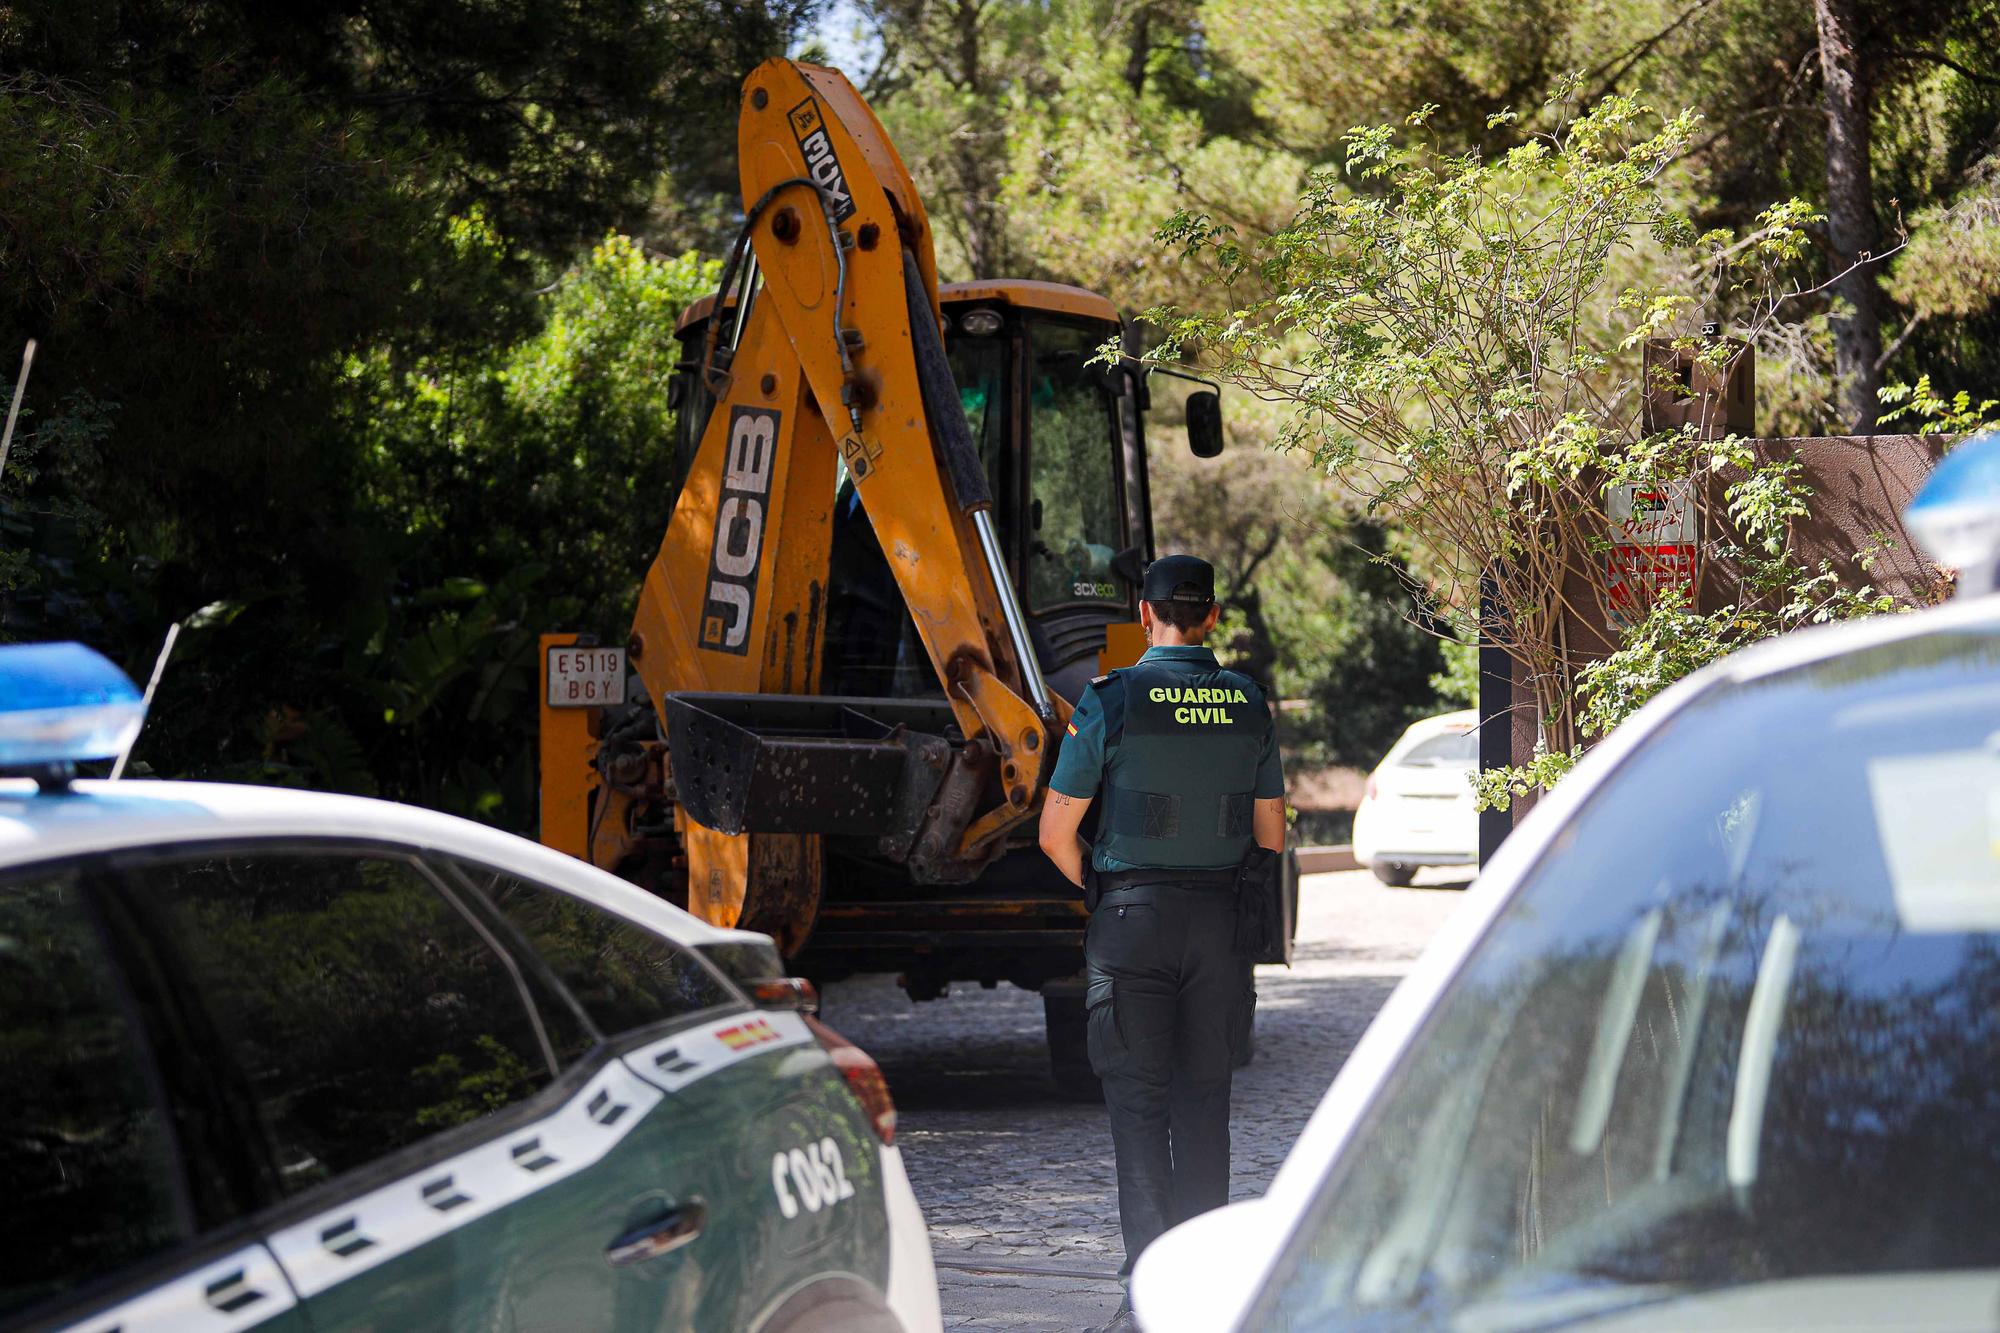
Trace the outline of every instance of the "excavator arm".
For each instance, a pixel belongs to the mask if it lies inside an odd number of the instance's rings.
[[[1004,812],[969,829],[974,843],[1028,812],[1037,798],[1055,707],[1030,646],[1026,623],[1000,554],[984,469],[961,411],[942,342],[932,238],[927,216],[905,166],[875,116],[842,73],[780,59],[763,64],[748,78],[738,135],[744,199],[764,204],[748,227],[764,279],[764,296],[778,317],[815,401],[838,436],[839,450],[966,739],[988,741],[999,759]]]
[[[944,354],[930,223],[906,169],[875,116],[840,72],[774,58],[746,80],[738,136],[746,225],[724,275],[724,294],[711,319],[700,371],[715,402],[644,585],[628,649],[646,698],[604,713],[588,739],[570,730],[565,747],[589,751],[594,780],[585,858],[617,868],[671,810],[691,910],[711,921],[771,931],[793,953],[811,929],[820,893],[822,835],[870,836],[919,883],[963,883],[976,877],[1039,808],[1056,732],[1070,708],[1045,685],[994,528],[991,495]],[[845,472],[945,693],[942,701],[846,698],[820,694],[831,536]]]

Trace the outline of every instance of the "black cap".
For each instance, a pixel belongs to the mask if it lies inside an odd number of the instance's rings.
[[[1141,595],[1144,601],[1155,602],[1176,601],[1206,605],[1214,602],[1214,571],[1209,562],[1190,555],[1169,555],[1155,560],[1146,568]]]

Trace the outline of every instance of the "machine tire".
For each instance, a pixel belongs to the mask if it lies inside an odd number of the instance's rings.
[[[1384,861],[1371,862],[1369,869],[1382,884],[1392,887],[1407,887],[1413,882],[1417,867],[1400,863]]]
[[[1064,1099],[1080,1102],[1102,1102],[1102,1085],[1090,1065],[1087,1047],[1088,1013],[1083,995],[1045,995],[1044,1000],[1046,1031],[1052,1074],[1059,1093]]]

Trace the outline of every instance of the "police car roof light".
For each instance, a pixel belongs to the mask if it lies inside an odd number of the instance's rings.
[[[59,779],[78,761],[114,758],[133,740],[144,719],[144,703],[140,691],[126,675],[102,655],[80,643],[68,642],[0,646],[0,772]]]
[[[1994,567],[2000,560],[2000,430],[1990,430],[1966,439],[1947,453],[1903,514],[1912,536],[1933,560],[1960,571],[1960,594],[1991,592]]]

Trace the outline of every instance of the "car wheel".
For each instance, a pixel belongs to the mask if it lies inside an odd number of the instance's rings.
[[[1391,887],[1407,887],[1413,882],[1417,867],[1401,863],[1382,861],[1377,861],[1370,864],[1370,870],[1381,883]]]

